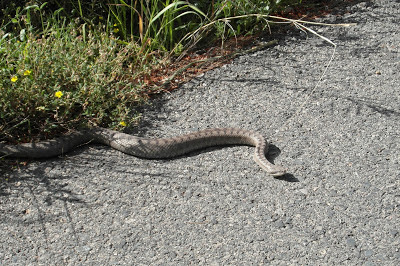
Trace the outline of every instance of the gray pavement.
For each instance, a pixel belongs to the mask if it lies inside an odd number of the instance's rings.
[[[260,131],[275,146],[268,158],[288,168],[290,174],[280,179],[269,177],[252,159],[253,147],[240,146],[209,149],[173,160],[143,160],[123,154],[108,147],[93,145],[81,148],[61,158],[33,162],[7,173],[8,183],[2,183],[0,193],[0,265],[316,265],[400,265],[400,259],[400,66],[400,2],[378,0],[354,3],[337,10],[321,21],[332,23],[358,23],[350,28],[309,26],[338,45],[335,58],[319,86],[314,88],[330,58],[334,47],[315,36],[290,27],[285,34],[265,35],[264,42],[277,37],[279,44],[259,52],[237,58],[233,63],[209,72],[155,101],[144,113],[142,123],[135,134],[152,137],[170,136],[210,127],[238,127]]]

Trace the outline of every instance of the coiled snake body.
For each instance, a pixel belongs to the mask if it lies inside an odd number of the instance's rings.
[[[286,169],[280,166],[271,164],[266,158],[265,155],[268,149],[268,144],[260,133],[243,129],[233,128],[218,128],[208,129],[170,138],[151,139],[138,137],[115,131],[103,128],[93,128],[65,135],[59,138],[35,143],[29,143],[13,145],[0,144],[0,155],[25,158],[47,158],[64,154],[78,146],[93,142],[104,144],[127,154],[142,158],[155,159],[170,158],[185,154],[192,151],[212,146],[237,144],[255,146],[254,160],[266,171],[273,176],[281,176],[286,173]]]

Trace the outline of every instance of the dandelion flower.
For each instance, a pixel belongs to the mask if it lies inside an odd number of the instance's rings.
[[[124,127],[126,126],[126,123],[123,121],[122,122],[121,120],[120,125]]]
[[[17,76],[13,76],[12,78],[11,76],[11,82],[15,82],[19,79],[18,78]]]
[[[64,95],[63,94],[62,91],[58,91],[55,93],[55,97],[60,98]]]
[[[30,75],[32,71],[30,70],[25,70],[23,74],[25,75],[23,76],[29,76]]]

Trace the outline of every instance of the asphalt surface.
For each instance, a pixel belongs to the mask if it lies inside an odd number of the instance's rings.
[[[233,63],[211,71],[157,100],[145,112],[137,134],[150,137],[171,136],[204,128],[233,126],[260,131],[275,147],[268,157],[289,169],[289,175],[279,179],[268,176],[252,159],[253,148],[244,146],[209,149],[173,160],[143,160],[123,154],[108,147],[94,145],[80,148],[64,157],[34,162],[6,174],[7,182],[0,185],[0,265],[339,265],[400,265],[400,68],[399,1],[355,1],[339,7],[321,21],[331,23],[358,23],[350,27],[309,26],[337,44],[336,55],[320,84],[315,88],[333,52],[333,46],[313,34],[307,34],[293,27],[283,34],[265,35],[264,40],[278,39],[279,44],[259,52],[237,58]]]

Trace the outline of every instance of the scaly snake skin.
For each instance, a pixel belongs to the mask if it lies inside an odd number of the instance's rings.
[[[254,160],[266,171],[273,176],[281,176],[286,173],[286,169],[280,166],[271,164],[266,158],[265,155],[268,149],[268,145],[261,134],[257,132],[235,128],[218,128],[208,129],[170,138],[151,139],[138,137],[115,131],[103,128],[93,128],[65,135],[56,139],[34,143],[29,143],[13,145],[0,144],[0,155],[25,158],[47,158],[61,155],[70,151],[78,146],[93,142],[104,144],[127,154],[142,158],[153,159],[171,158],[204,148],[219,145],[228,145],[237,144],[255,146]]]

